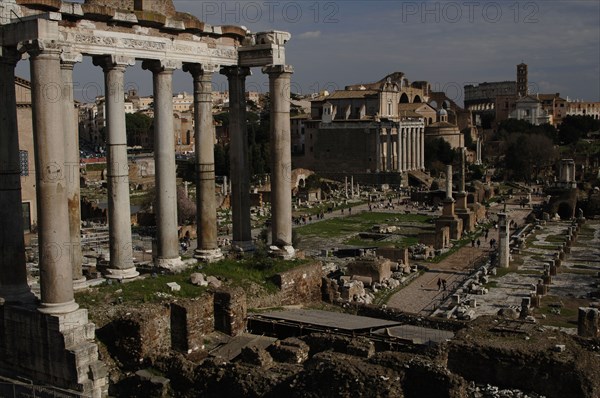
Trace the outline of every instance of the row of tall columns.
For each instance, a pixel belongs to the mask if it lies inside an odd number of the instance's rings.
[[[0,108],[0,168],[0,218],[2,222],[2,228],[0,228],[0,297],[7,302],[31,302],[35,299],[27,283],[24,237],[19,231],[23,231],[22,198],[21,192],[20,167],[15,85],[15,66],[22,56],[14,49],[0,48],[0,94],[3,100],[3,104]]]
[[[376,148],[377,166],[376,171],[386,171],[388,172],[395,171],[399,172],[424,169],[424,132],[423,128],[417,127],[404,127],[400,126],[400,129],[394,128],[382,128],[376,136]]]

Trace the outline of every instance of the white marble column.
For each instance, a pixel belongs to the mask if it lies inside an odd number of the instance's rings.
[[[173,71],[181,66],[178,62],[167,60],[160,61],[146,60],[142,66],[145,70],[150,70],[153,74],[154,110],[154,153],[156,173],[156,194],[157,252],[155,256],[155,266],[172,270],[178,270],[182,268],[183,264],[179,255],[176,173],[175,150],[173,115],[173,92],[172,83]]]
[[[0,296],[6,303],[33,302],[34,298],[27,283],[27,276],[23,230],[22,200],[20,175],[21,169],[18,136],[16,95],[15,90],[15,66],[22,56],[13,48],[0,48],[0,93],[2,93],[2,106],[0,106],[0,157],[0,219],[2,223],[0,230]]]
[[[270,65],[262,68],[262,72],[269,75],[270,104],[270,129],[271,171],[272,178],[271,189],[272,217],[272,243],[281,249],[284,258],[292,258],[296,255],[292,243],[292,214],[291,173],[292,169],[291,154],[290,102],[290,80],[294,69],[288,65]]]
[[[509,225],[509,221],[506,213],[498,213],[498,219],[499,237],[498,241],[499,255],[499,268],[508,268],[510,264],[510,248],[509,244],[510,238]]]
[[[248,67],[231,66],[222,68],[220,72],[228,77],[230,114],[229,120],[230,134],[230,166],[231,194],[233,246],[237,251],[251,251],[255,249],[251,234],[250,205],[250,179],[248,149],[246,115],[245,79],[251,73]]]
[[[391,128],[387,128],[386,130],[385,128],[386,134],[386,171],[388,172],[392,171],[392,155],[391,134]]]
[[[127,66],[135,64],[135,59],[127,57],[102,56],[93,58],[94,64],[102,67],[104,74],[106,98],[105,102],[106,112],[106,121],[108,200],[109,247],[110,255],[109,266],[104,272],[105,277],[111,279],[130,279],[139,275],[133,263],[129,179],[129,172],[127,150],[126,123],[124,104],[124,77]]]
[[[425,157],[424,150],[425,138],[425,134],[424,127],[420,127],[420,157],[421,161],[420,162],[420,166],[419,166],[422,171],[425,170]]]
[[[415,136],[413,127],[410,127],[409,129],[408,150],[409,154],[408,156],[409,160],[408,169],[412,171],[413,169],[414,171],[414,136]]]
[[[376,141],[376,155],[375,153],[376,161],[376,167],[375,172],[379,172],[381,167],[381,138],[380,140],[381,131],[380,129],[376,129],[375,135]]]
[[[73,70],[75,63],[82,61],[82,55],[78,53],[63,52],[61,54],[61,72],[63,84],[62,97],[65,140],[65,167],[69,215],[70,247],[71,261],[73,269],[73,285],[75,290],[84,288],[86,279],[82,274],[82,264],[83,258],[81,248],[81,223],[79,165],[80,165],[78,121],[73,98]]]
[[[404,171],[402,161],[403,163],[402,148],[402,139],[403,127],[400,125],[397,130],[397,152],[398,156],[397,163],[397,168],[399,172],[403,172]]]
[[[36,190],[38,217],[39,260],[41,301],[39,311],[48,314],[61,314],[73,312],[79,308],[74,299],[72,275],[73,271],[70,259],[70,238],[65,169],[65,151],[63,114],[63,105],[60,99],[63,85],[60,64],[60,49],[56,43],[36,40],[27,44],[25,48],[29,53],[30,59],[33,131],[34,135],[36,182]]]
[[[195,165],[197,221],[197,248],[194,255],[198,260],[210,262],[222,258],[222,254],[217,242],[218,234],[217,223],[215,181],[214,140],[214,128],[212,112],[212,77],[214,72],[218,71],[218,67],[214,65],[186,64],[183,69],[192,74],[194,83],[194,110],[195,144],[196,160]]]

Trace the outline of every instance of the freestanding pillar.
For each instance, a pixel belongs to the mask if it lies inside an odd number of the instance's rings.
[[[16,302],[31,302],[35,299],[27,283],[27,277],[23,226],[21,184],[20,177],[21,171],[20,167],[15,85],[15,66],[22,56],[14,49],[0,48],[0,93],[4,102],[0,108],[0,172],[0,219],[2,223],[0,230],[0,298],[9,303]]]
[[[63,114],[65,141],[65,170],[68,205],[70,240],[70,251],[73,274],[73,285],[75,290],[85,288],[85,279],[82,274],[81,227],[80,190],[79,172],[80,168],[79,140],[77,120],[73,98],[73,72],[74,64],[82,61],[82,54],[63,52],[61,56],[61,71],[63,86],[61,98],[63,105]]]
[[[212,77],[216,68],[212,65],[186,64],[183,69],[192,74],[194,83],[194,114],[195,134],[196,172],[195,176],[196,180],[197,232],[197,247],[194,257],[201,261],[211,262],[222,258],[222,254],[217,242],[218,233],[217,227],[215,179],[214,142],[214,129],[212,113]]]
[[[126,124],[124,105],[124,76],[126,67],[135,63],[133,58],[108,56],[94,58],[94,64],[102,67],[104,72],[106,99],[105,103],[106,111],[108,183],[109,248],[110,252],[110,265],[104,272],[105,277],[113,279],[130,279],[139,275],[133,263],[129,186],[129,175],[127,151]]]
[[[40,312],[50,314],[63,314],[75,311],[78,307],[74,300],[72,277],[73,273],[69,246],[70,238],[65,169],[65,144],[64,140],[63,105],[60,99],[62,88],[62,80],[60,66],[60,50],[53,43],[33,42],[29,47],[31,78],[32,112],[35,154],[36,176],[36,189],[38,216],[39,263],[40,273],[41,299]]]
[[[295,252],[292,243],[292,211],[291,178],[291,140],[290,117],[290,81],[293,68],[288,65],[270,65],[262,68],[263,73],[269,74],[269,84],[271,103],[270,143],[272,164],[271,171],[272,178],[271,189],[272,219],[272,243],[280,249],[284,258],[294,258]]]
[[[249,68],[245,67],[232,66],[221,69],[221,73],[227,76],[229,85],[230,111],[230,168],[233,233],[232,246],[239,251],[253,251],[255,247],[251,236],[250,199],[249,195],[250,185],[246,117],[245,79],[250,73]]]
[[[420,168],[422,171],[425,170],[425,157],[424,150],[425,140],[425,136],[424,127],[421,128],[420,141],[420,155],[421,157]]]
[[[155,266],[172,270],[180,270],[183,266],[179,253],[177,205],[176,168],[173,118],[172,79],[174,69],[180,67],[179,63],[168,61],[148,61],[143,62],[143,68],[152,71],[153,75],[154,101],[154,151],[156,174],[156,185],[157,205],[156,209],[157,235],[157,251],[155,258]]]
[[[403,151],[402,140],[402,136],[404,129],[401,125],[400,125],[397,130],[397,152],[398,156],[397,163],[397,168],[400,173],[404,171],[403,166]]]
[[[510,235],[508,221],[506,213],[498,213],[498,219],[499,237],[498,241],[499,253],[499,268],[508,268],[510,260],[510,250],[509,243]]]

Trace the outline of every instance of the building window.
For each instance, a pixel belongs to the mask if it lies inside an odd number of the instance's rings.
[[[22,150],[20,150],[20,172],[21,176],[29,176],[29,168],[28,155],[28,151]]]
[[[31,232],[31,214],[30,203],[28,202],[23,202],[22,205],[23,220],[23,224],[24,232]]]

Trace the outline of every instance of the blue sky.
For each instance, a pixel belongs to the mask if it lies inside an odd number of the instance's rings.
[[[410,81],[428,80],[436,91],[446,91],[449,96],[462,103],[462,86],[475,82],[515,80],[516,65],[522,61],[529,65],[529,81],[533,90],[545,93],[560,92],[563,97],[600,102],[600,0],[491,1],[263,1],[228,1],[174,0],[177,10],[188,12],[213,25],[242,25],[254,32],[274,29],[292,32],[292,39],[287,46],[287,62],[294,66],[293,91],[306,94],[325,89],[331,90],[351,84],[375,81],[394,71],[403,71]],[[75,80],[79,86],[78,99],[92,98],[102,87],[102,72],[87,59],[75,68]],[[126,79],[130,86],[138,87],[141,94],[150,94],[152,90],[150,72],[142,71],[139,64],[127,70]],[[174,85],[176,91],[191,91],[191,76],[177,70]],[[255,67],[246,86],[266,90],[266,77]],[[220,76],[213,79],[217,89],[226,89],[226,80]],[[18,69],[21,74],[27,74],[27,68],[22,61]]]

